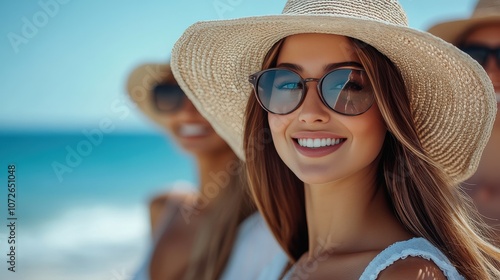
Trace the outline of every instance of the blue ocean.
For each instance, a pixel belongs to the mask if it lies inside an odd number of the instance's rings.
[[[178,182],[188,182],[196,184],[196,171],[192,159],[171,143],[166,135],[150,133],[117,133],[102,135],[79,132],[72,133],[58,132],[26,132],[4,133],[0,134],[0,187],[0,210],[1,225],[0,230],[0,279],[76,280],[81,279],[125,280],[129,279],[148,251],[150,230],[147,205],[150,198],[156,194],[167,191]],[[15,165],[15,210],[16,224],[14,234],[8,227],[8,184],[9,165]],[[15,239],[15,263],[9,263],[11,252],[9,241]]]

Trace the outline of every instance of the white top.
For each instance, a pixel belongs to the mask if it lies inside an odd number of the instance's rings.
[[[423,238],[420,237],[398,242],[391,245],[378,254],[368,265],[359,279],[362,280],[375,280],[382,271],[397,261],[409,257],[419,257],[434,262],[449,280],[465,280],[442,252],[427,240]],[[284,279],[290,279],[294,267],[285,275]]]
[[[380,272],[398,260],[407,258],[408,257],[420,257],[435,263],[449,280],[460,280],[464,279],[441,251],[424,238],[412,238],[412,239],[395,243],[385,249],[374,258],[369,264],[361,276],[359,280],[375,280],[378,276]]]
[[[260,213],[256,212],[247,218],[241,225],[229,259],[225,270],[220,279],[225,280],[246,280],[254,280],[258,278],[262,270],[268,269],[272,269],[271,265],[274,258],[279,255],[285,255],[267,226]]]
[[[274,238],[260,214],[256,212],[245,219],[241,224],[236,237],[231,254],[224,271],[220,279],[225,280],[254,280],[258,278],[262,270],[272,270],[271,263],[278,255],[284,255],[283,251]],[[132,280],[149,280],[149,266],[151,257],[150,255],[139,269]],[[259,278],[262,279],[273,279],[271,278]],[[283,269],[282,266],[277,269]]]
[[[288,256],[283,252],[285,251],[280,251],[282,252],[279,252],[269,264],[269,265],[264,268],[256,279],[259,280],[275,280],[280,279],[280,277],[287,265],[289,260],[288,261]]]

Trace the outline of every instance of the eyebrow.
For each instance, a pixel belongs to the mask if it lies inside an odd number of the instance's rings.
[[[348,66],[362,68],[364,67],[358,62],[352,61],[345,61],[347,62],[333,63],[329,64],[324,67],[325,72],[333,70],[344,67],[350,67]],[[291,63],[281,63],[275,67],[282,67],[301,72],[303,71],[303,67],[299,65]]]

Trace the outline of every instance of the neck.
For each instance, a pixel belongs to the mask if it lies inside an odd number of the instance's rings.
[[[309,239],[309,257],[313,258],[322,253],[353,253],[365,251],[381,250],[396,241],[408,239],[410,236],[403,228],[391,211],[386,196],[384,187],[377,187],[375,179],[375,171],[369,171],[359,176],[353,177],[322,185],[305,185],[305,200]]]
[[[227,189],[228,184],[230,183],[231,177],[235,175],[239,163],[238,158],[229,148],[228,151],[221,151],[216,153],[206,154],[200,154],[196,156],[199,173],[200,183],[200,195],[207,199],[210,206],[213,202],[218,200],[223,192]]]

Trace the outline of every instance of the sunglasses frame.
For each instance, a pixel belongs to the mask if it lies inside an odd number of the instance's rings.
[[[287,115],[295,111],[301,106],[304,101],[308,91],[307,83],[313,81],[317,82],[316,89],[317,87],[317,94],[319,95],[320,99],[325,106],[331,110],[342,115],[349,116],[357,116],[362,114],[368,111],[372,107],[375,100],[374,94],[372,90],[372,101],[370,105],[367,109],[362,112],[355,114],[347,114],[343,112],[340,112],[331,107],[326,101],[323,95],[323,91],[321,89],[324,80],[327,76],[333,72],[340,70],[354,70],[366,72],[363,68],[337,68],[327,72],[320,78],[303,78],[300,74],[293,70],[286,68],[270,68],[255,73],[250,75],[248,80],[252,85],[255,96],[261,107],[266,111],[273,114],[280,115]],[[302,95],[300,100],[296,106],[290,111],[286,113],[277,113],[273,112],[264,106],[259,96],[258,91],[258,85],[259,81],[263,74],[272,71],[276,71],[278,70],[283,71],[287,71],[291,72],[295,74],[300,78],[300,82],[302,86]]]
[[[472,44],[468,45],[464,45],[460,47],[461,50],[466,53],[477,61],[481,66],[485,67],[488,60],[492,55],[494,59],[495,59],[498,67],[500,68],[500,47],[492,48],[489,47],[484,45],[478,44]],[[472,50],[478,51],[476,50],[485,51],[486,55],[483,61],[476,60],[470,53],[471,49]]]

